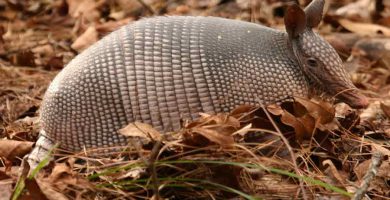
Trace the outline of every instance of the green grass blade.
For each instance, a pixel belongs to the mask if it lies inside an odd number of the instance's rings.
[[[311,184],[319,186],[329,190],[340,194],[348,197],[352,197],[352,194],[342,189],[337,187],[313,178],[305,176],[301,176],[291,172],[275,168],[271,168],[256,164],[243,163],[235,162],[220,161],[210,160],[170,160],[168,161],[158,161],[156,162],[156,166],[158,166],[164,164],[194,164],[198,163],[209,164],[213,164],[228,165],[246,168],[266,170],[272,173],[288,176],[294,178],[301,179]],[[144,166],[143,163],[135,164],[133,162],[132,166],[138,166],[136,167]],[[123,169],[131,169],[130,165],[120,168]],[[93,177],[95,178],[99,177],[99,174],[94,174]],[[107,173],[102,173],[100,174],[109,175],[108,170]]]
[[[52,156],[52,154],[55,148],[56,149],[59,145],[58,143],[54,145],[48,152],[42,161],[38,163],[37,167],[33,169],[33,170],[28,177],[29,179],[33,179],[38,172],[49,163]]]
[[[58,144],[55,144],[48,152],[44,159],[39,163],[38,164],[36,168],[34,169],[33,170],[27,178],[29,179],[33,179],[38,172],[45,166],[46,166],[48,162],[49,162],[52,155],[53,150],[58,147]],[[20,178],[17,182],[15,188],[12,198],[12,200],[17,200],[23,191],[25,187],[25,177],[20,177]]]
[[[160,181],[164,181],[187,182],[205,184],[210,185],[216,188],[229,192],[234,193],[249,200],[259,200],[262,198],[254,197],[243,192],[227,186],[217,183],[206,180],[189,178],[176,178],[170,177],[168,178],[159,178],[156,180]],[[137,188],[136,184],[143,183],[147,183],[151,180],[147,179],[138,179],[136,180],[124,181],[108,183],[100,184],[98,184],[98,187],[105,187],[115,185],[117,186],[127,188],[125,189]],[[179,184],[175,183],[175,184],[170,183],[168,184],[163,184],[167,187],[171,186],[175,187],[177,186],[182,187],[183,184]],[[197,185],[193,187],[199,187],[204,189],[204,187]]]

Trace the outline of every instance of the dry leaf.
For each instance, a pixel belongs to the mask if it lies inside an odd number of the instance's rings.
[[[132,137],[139,137],[149,139],[157,140],[161,140],[161,136],[160,132],[159,132],[150,125],[145,123],[137,122],[133,122],[135,123],[131,123],[125,127],[117,131],[121,134],[125,136]]]
[[[141,176],[145,175],[146,171],[146,169],[142,167],[135,167],[133,168],[119,171],[114,173],[110,173],[109,175],[103,175],[98,177],[100,178],[107,181],[115,181],[122,180],[128,178],[132,179],[132,180],[141,178]]]
[[[62,194],[62,193],[55,190],[49,183],[45,181],[37,180],[37,182],[42,192],[46,197],[47,199],[52,200],[68,200],[69,198],[64,195],[66,194]]]
[[[32,67],[36,66],[35,59],[35,55],[32,51],[28,50],[26,51],[21,51],[16,54],[12,56],[11,61],[14,65],[24,66],[28,66]]]
[[[5,172],[1,171],[0,172],[0,199],[11,199],[11,197],[13,190],[13,181],[10,176],[8,176]]]
[[[55,70],[62,69],[64,67],[63,56],[55,56],[51,57],[47,63],[46,62],[45,69],[48,70]]]
[[[73,172],[72,171],[69,166],[64,163],[57,163],[54,168],[47,180],[49,182],[54,186],[61,191],[64,191],[67,187],[68,189],[69,185],[74,186],[81,188],[91,188],[91,186],[89,182],[83,178],[78,176],[79,175]]]
[[[0,140],[0,157],[3,157],[9,159],[7,160],[11,160],[15,158],[16,157],[22,157],[28,153],[32,150],[33,142],[22,141],[10,140]]]
[[[338,8],[335,12],[336,15],[341,16],[344,18],[352,19],[358,21],[370,21],[371,17],[370,12],[374,10],[375,8],[374,1],[368,0],[359,0],[355,2],[351,2],[342,7]]]
[[[375,151],[380,152],[383,156],[387,156],[390,157],[390,150],[385,147],[375,143],[371,143],[371,144],[373,151]]]
[[[324,171],[329,175],[327,176],[333,178],[334,183],[340,184],[344,186],[347,185],[346,181],[345,181],[347,177],[345,176],[347,175],[342,176],[342,175],[336,167],[332,161],[333,160],[326,159],[328,160],[323,161],[322,164],[327,167]]]
[[[69,15],[75,18],[83,17],[87,19],[88,21],[92,22],[97,21],[100,17],[100,13],[98,9],[102,6],[104,5],[105,1],[103,0],[98,1],[92,0],[66,0],[67,3],[69,7]]]
[[[282,115],[284,111],[283,110],[280,106],[275,104],[272,104],[268,106],[267,107],[268,112],[269,112],[274,115],[277,116]]]
[[[245,105],[241,105],[237,107],[230,112],[230,116],[241,116],[241,115],[249,113],[254,111],[256,108],[255,106],[249,105],[243,104]]]
[[[238,134],[239,135],[243,136],[248,133],[251,129],[252,128],[252,124],[250,123],[248,124],[242,128],[238,130],[232,134],[233,136]]]
[[[84,33],[75,40],[71,46],[71,48],[72,48],[80,52],[93,44],[98,41],[98,33],[95,27],[94,26],[90,26]]]
[[[381,102],[380,105],[380,107],[385,115],[386,115],[387,118],[390,119],[390,106],[387,105]]]
[[[25,194],[21,196],[20,199],[34,199],[45,200],[49,200],[46,196],[42,191],[37,182],[35,179],[25,179],[25,188],[30,192],[26,193],[23,193]]]
[[[350,31],[358,34],[364,36],[374,36],[383,35],[389,37],[390,35],[390,28],[388,28],[384,26],[374,24],[366,23],[362,23],[354,22],[344,19],[340,19],[339,22],[343,27]]]
[[[295,101],[299,103],[304,107],[305,107],[308,113],[317,121],[322,124],[328,123],[332,121],[333,121],[335,114],[335,108],[330,104],[326,102],[315,103],[315,102],[299,97],[294,97]]]
[[[282,114],[281,121],[285,124],[290,126],[295,129],[293,130],[295,131],[297,140],[301,141],[307,133],[307,132],[303,123],[299,120],[293,115],[290,113],[286,111]]]
[[[201,135],[211,141],[224,147],[230,146],[234,144],[234,139],[232,135],[226,135],[220,132],[210,129],[208,129],[200,127],[197,127],[192,129],[192,132],[197,133]]]
[[[351,53],[352,48],[355,44],[355,43],[361,39],[361,38],[362,37],[355,33],[335,33],[328,35],[324,36],[326,40],[330,43],[333,48],[335,48],[342,58],[343,57],[348,58]]]
[[[134,21],[134,18],[127,18],[117,21],[109,21],[105,23],[96,25],[96,30],[100,33],[104,35],[107,33],[113,32],[114,31],[118,29],[118,28],[131,22]]]

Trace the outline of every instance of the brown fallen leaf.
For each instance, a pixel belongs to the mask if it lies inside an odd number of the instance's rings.
[[[390,106],[387,105],[381,102],[380,105],[380,107],[387,118],[390,119]]]
[[[147,139],[160,140],[162,136],[161,136],[160,132],[159,132],[150,125],[145,123],[138,122],[134,122],[127,125],[127,126],[117,131],[121,134],[125,136],[132,137],[139,137]]]
[[[7,140],[0,140],[0,157],[3,157],[9,160],[12,160],[16,157],[22,157],[31,151],[32,147],[34,143],[32,142],[25,141]]]
[[[1,169],[0,174],[0,183],[1,181],[0,188],[0,199],[11,199],[12,192],[13,190],[13,186],[14,182],[13,182],[12,178],[3,171]]]
[[[385,58],[385,60],[388,56],[390,52],[390,39],[388,38],[365,38],[360,40],[353,46],[351,54],[355,57],[363,57],[369,60],[369,61],[376,62],[381,59]]]
[[[7,173],[3,172],[5,171],[0,170],[0,181],[3,180],[11,178],[8,174],[7,176]]]
[[[191,130],[192,132],[197,133],[201,135],[211,141],[222,146],[222,147],[226,147],[230,146],[234,144],[234,139],[232,135],[227,135],[212,129],[209,129],[200,127],[196,127]]]
[[[360,21],[369,22],[371,18],[371,13],[374,9],[375,8],[374,1],[368,0],[359,0],[355,2],[351,2],[342,7],[338,8],[335,12],[335,14],[344,18],[352,19],[353,20]]]
[[[331,122],[334,119],[335,115],[335,108],[330,104],[326,102],[315,103],[315,102],[299,97],[294,97],[295,101],[299,103],[304,107],[305,107],[309,114],[314,117],[315,120],[322,124],[323,124]]]
[[[371,144],[373,150],[377,152],[380,152],[382,155],[390,157],[390,150],[385,147],[387,146],[382,146],[378,144],[374,143]],[[390,177],[390,174],[389,175]]]
[[[389,37],[390,35],[390,28],[388,28],[384,26],[374,24],[366,23],[353,22],[345,19],[340,19],[339,22],[343,27],[350,31],[358,34],[364,36],[372,36],[383,35]]]
[[[109,21],[105,23],[101,24],[97,24],[96,26],[96,30],[100,33],[104,35],[106,34],[114,31],[120,27],[129,23],[135,20],[134,19],[134,18],[127,17],[129,18],[122,19],[118,21]]]
[[[65,196],[66,195],[61,193],[61,192],[55,190],[48,182],[40,180],[37,180],[37,182],[42,192],[46,197],[47,199],[52,200],[68,200],[69,198]]]
[[[24,193],[18,198],[21,199],[34,199],[45,200],[49,200],[46,196],[42,191],[40,187],[35,179],[25,179],[25,187],[28,192],[29,193]]]
[[[327,168],[323,171],[329,176],[327,177],[332,179],[332,185],[342,185],[344,188],[347,184],[347,182],[346,182],[348,175],[344,172],[340,170],[340,171],[338,170],[332,161],[333,160],[328,159],[326,160],[325,160],[321,163]]]
[[[106,2],[105,0],[101,0],[97,1],[93,0],[66,0],[67,3],[69,7],[68,8],[68,12],[71,17],[76,18],[82,17],[86,19],[90,22],[94,22],[100,19],[100,15],[99,8],[103,6]]]
[[[12,180],[8,181],[2,181],[2,183],[0,185],[0,200],[6,200],[11,199],[13,188],[13,184]]]
[[[64,67],[63,56],[54,56],[52,57],[51,57],[45,65],[44,68],[47,70],[55,70],[62,69]]]
[[[78,188],[92,188],[89,182],[85,179],[81,177],[76,173],[72,171],[70,167],[67,164],[63,163],[57,163],[51,173],[47,180],[50,183],[54,186],[61,191],[63,191],[69,187],[70,186],[74,186]]]
[[[361,38],[362,37],[355,33],[331,33],[333,34],[326,35],[325,38],[331,45],[334,49],[335,48],[339,55],[343,57],[343,58],[347,58],[350,56],[352,48],[356,42],[360,40]]]
[[[230,116],[232,116],[238,118],[238,116],[244,115],[250,113],[252,113],[256,108],[255,106],[244,104],[245,105],[241,105],[237,107],[230,112]]]
[[[146,169],[142,167],[133,167],[135,168],[125,170],[121,170],[117,172],[114,173],[114,172],[107,175],[104,175],[99,176],[99,178],[108,181],[117,181],[131,178],[129,179],[135,180],[140,178],[144,175],[146,174]],[[98,171],[96,172],[100,173],[100,171]],[[102,171],[103,173],[104,174],[104,171]]]
[[[295,133],[297,141],[301,141],[309,134],[304,124],[303,122],[302,124],[302,120],[300,120],[296,117],[287,111],[283,113],[281,117],[281,121],[285,124],[294,128]]]
[[[21,51],[11,57],[11,63],[15,65],[24,66],[28,66],[32,67],[36,66],[35,59],[35,55],[32,51],[28,50],[29,51]]]
[[[94,43],[98,41],[98,33],[95,27],[93,26],[89,26],[87,30],[80,36],[75,40],[71,46],[71,47],[79,52],[80,52],[90,46]]]

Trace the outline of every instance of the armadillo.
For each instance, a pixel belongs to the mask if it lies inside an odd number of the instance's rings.
[[[253,23],[215,17],[185,16],[170,16],[146,18],[124,26],[106,36],[73,59],[54,79],[45,94],[41,108],[41,121],[42,129],[35,148],[27,158],[31,166],[38,162],[53,144],[58,142],[61,148],[73,152],[93,148],[110,147],[127,144],[128,140],[117,131],[130,123],[137,121],[150,124],[160,131],[165,132],[180,129],[182,119],[196,119],[200,112],[207,113],[227,112],[240,104],[263,105],[291,100],[295,96],[307,97],[313,88],[343,101],[355,109],[367,106],[368,100],[353,84],[343,67],[342,61],[335,50],[318,34],[312,30],[321,22],[324,0],[315,0],[303,10],[297,5],[288,6],[284,18],[286,31],[277,30]]]

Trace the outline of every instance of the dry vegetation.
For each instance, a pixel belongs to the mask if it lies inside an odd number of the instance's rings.
[[[370,107],[362,110],[353,110],[343,104],[334,105],[318,100],[296,99],[292,102],[266,108],[240,107],[228,114],[222,113],[211,116],[205,114],[197,121],[184,123],[184,129],[164,136],[147,125],[139,123],[131,124],[119,132],[130,137],[137,136],[125,151],[110,158],[90,158],[87,152],[69,155],[56,151],[57,158],[33,177],[22,176],[25,186],[23,190],[16,189],[22,157],[31,150],[39,129],[38,117],[40,101],[51,79],[74,56],[106,34],[125,24],[147,16],[160,15],[211,15],[256,22],[283,30],[283,11],[288,3],[274,0],[257,1],[253,0],[93,0],[0,0],[0,199],[8,199],[20,191],[19,199],[160,199],[350,199],[390,199],[390,100],[390,0],[328,1],[326,15],[318,30],[339,52],[356,85],[370,98]],[[138,139],[144,140],[145,145],[139,145]],[[306,5],[308,1],[301,0],[300,5]]]

